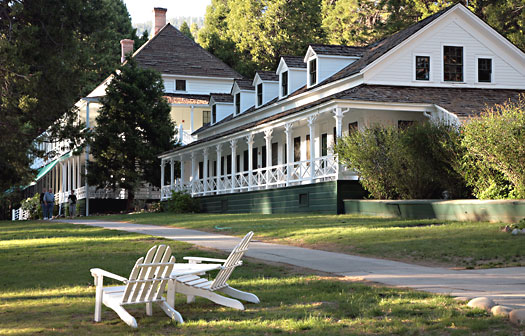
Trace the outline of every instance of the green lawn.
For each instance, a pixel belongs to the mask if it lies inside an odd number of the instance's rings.
[[[258,239],[345,253],[378,257],[417,263],[470,268],[504,267],[525,265],[525,235],[512,236],[499,230],[502,224],[483,222],[459,222],[435,220],[412,220],[390,219],[349,215],[294,214],[284,215],[234,214],[200,214],[178,215],[166,213],[147,213],[146,214],[116,215],[98,217],[108,220],[123,220],[137,223],[161,225],[189,228],[240,236],[253,229]]]
[[[21,335],[105,335],[112,334],[241,335],[263,335],[296,333],[308,335],[381,335],[401,334],[440,335],[502,335],[517,334],[520,330],[502,319],[489,316],[483,311],[470,309],[447,297],[401,289],[394,289],[345,281],[341,279],[302,274],[298,271],[250,262],[236,270],[229,284],[241,289],[256,293],[261,300],[261,304],[248,304],[245,312],[220,307],[202,299],[188,306],[180,296],[175,305],[187,322],[183,325],[174,324],[158,308],[154,308],[154,317],[147,317],[143,306],[132,307],[130,311],[137,319],[140,329],[133,331],[108,309],[103,309],[103,323],[92,323],[94,304],[94,289],[89,271],[90,267],[100,267],[126,277],[137,258],[154,244],[162,243],[169,244],[180,261],[184,255],[198,255],[220,257],[225,255],[201,251],[187,244],[140,235],[89,227],[45,222],[4,222],[0,223],[0,334]]]

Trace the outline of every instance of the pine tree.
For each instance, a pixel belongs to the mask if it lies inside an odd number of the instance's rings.
[[[194,38],[189,26],[187,22],[185,20],[181,25],[179,29],[181,33],[182,33],[189,38],[193,40],[194,40]]]
[[[96,119],[96,126],[90,139],[91,150],[94,160],[89,162],[88,169],[88,180],[91,185],[95,184],[102,188],[125,188],[128,193],[128,209],[132,209],[134,197],[134,190],[144,182],[148,182],[154,185],[160,185],[160,174],[157,155],[162,152],[173,148],[174,144],[175,126],[171,120],[169,105],[163,97],[163,82],[159,73],[149,69],[140,68],[133,59],[128,58],[127,63],[120,67],[113,75],[113,79],[106,90],[106,94],[101,100],[102,106]]]

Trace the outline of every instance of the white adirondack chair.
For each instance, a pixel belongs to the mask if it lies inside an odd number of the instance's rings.
[[[116,312],[123,321],[133,328],[137,328],[137,323],[134,317],[127,312],[123,306],[133,304],[146,304],[146,314],[152,316],[152,302],[159,303],[163,311],[171,318],[183,324],[182,316],[170,305],[166,301],[163,295],[175,262],[175,258],[171,254],[171,247],[164,245],[159,245],[151,248],[145,257],[139,258],[134,266],[128,279],[98,268],[91,269],[91,273],[94,277],[96,288],[96,301],[94,319],[97,323],[101,321],[101,315],[102,303]],[[103,287],[103,277],[112,278],[124,282],[126,286],[119,286]]]
[[[244,306],[238,299],[254,303],[259,303],[260,301],[256,295],[238,290],[229,286],[227,282],[234,269],[243,264],[241,259],[248,248],[249,243],[254,233],[250,231],[233,250],[227,259],[221,259],[197,257],[183,257],[190,262],[188,263],[197,264],[202,262],[217,263],[223,264],[215,279],[211,281],[196,275],[188,275],[175,278],[175,281],[170,281],[169,286],[176,286],[168,289],[168,302],[173,304],[174,298],[173,292],[184,294],[187,296],[187,302],[190,303],[194,301],[194,297],[198,296],[206,298],[218,304],[240,310],[244,310]],[[231,296],[231,298],[220,295],[216,292],[219,292]]]

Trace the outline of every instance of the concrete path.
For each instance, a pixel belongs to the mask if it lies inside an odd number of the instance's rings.
[[[278,262],[334,274],[372,281],[389,285],[411,288],[424,291],[459,296],[474,297],[485,296],[490,297],[498,303],[514,307],[525,308],[525,267],[504,268],[475,270],[452,270],[444,268],[428,267],[387,260],[363,257],[290,246],[252,241],[250,248],[246,255],[250,257],[273,262]],[[91,220],[59,220],[64,222],[94,226],[156,236],[228,252],[238,243],[239,238],[230,236],[193,230],[119,222],[110,222]]]

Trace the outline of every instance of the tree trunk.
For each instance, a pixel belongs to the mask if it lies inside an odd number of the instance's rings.
[[[128,189],[128,193],[127,202],[126,208],[128,212],[136,210],[134,208],[134,190]]]

